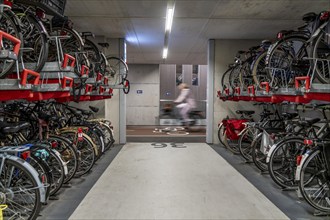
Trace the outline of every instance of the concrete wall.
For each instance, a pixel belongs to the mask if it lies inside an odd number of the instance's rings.
[[[233,63],[236,54],[238,50],[246,50],[250,47],[260,44],[261,40],[215,40],[215,64],[214,93],[215,95],[217,91],[222,89],[220,84],[222,75],[228,68],[228,64]],[[214,112],[213,118],[214,122],[213,137],[213,143],[219,143],[217,135],[217,128],[218,122],[227,116],[232,117],[237,117],[235,111],[239,109],[244,110],[255,110],[260,113],[260,108],[255,106],[254,107],[252,102],[244,102],[242,101],[238,102],[226,101],[224,102],[222,101],[214,95]],[[258,114],[255,114],[255,117],[258,117]]]
[[[160,82],[159,65],[149,64],[130,64],[129,67],[129,79],[131,84],[131,88],[130,92],[127,96],[127,125],[158,125],[159,107],[159,87]]]

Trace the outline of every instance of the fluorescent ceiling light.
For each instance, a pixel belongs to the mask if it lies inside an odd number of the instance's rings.
[[[163,51],[163,59],[166,59],[168,54],[168,48],[164,48]]]
[[[166,18],[165,31],[166,31],[170,32],[171,30],[173,19],[174,12],[174,8],[169,8],[167,9]]]

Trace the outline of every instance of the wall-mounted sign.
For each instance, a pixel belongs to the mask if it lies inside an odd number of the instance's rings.
[[[137,90],[137,92],[136,90],[137,94],[142,94],[143,92],[143,90]]]

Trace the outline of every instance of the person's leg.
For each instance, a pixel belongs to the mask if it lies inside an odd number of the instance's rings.
[[[183,119],[184,125],[185,126],[189,126],[189,118],[188,113],[190,109],[191,108],[187,105],[185,106],[181,109],[181,112],[180,112]]]

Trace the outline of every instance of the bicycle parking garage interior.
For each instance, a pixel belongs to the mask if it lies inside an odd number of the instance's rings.
[[[0,219],[243,219],[330,219],[330,8],[330,0],[110,0],[0,0]]]

